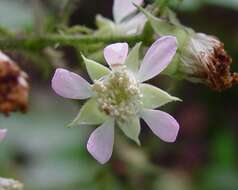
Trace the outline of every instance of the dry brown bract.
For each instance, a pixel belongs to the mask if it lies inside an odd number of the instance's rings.
[[[19,66],[8,57],[0,51],[0,112],[5,114],[7,116],[11,113],[9,112],[14,112],[19,110],[22,112],[26,112],[28,107],[28,102],[29,86],[27,82],[27,74],[20,69]]]
[[[208,67],[207,78],[208,76],[207,82],[209,86],[213,89],[217,91],[222,91],[232,87],[234,85],[238,83],[238,74],[236,73],[231,73],[230,68],[232,61],[231,57],[228,55],[224,49],[224,44],[220,43],[220,45],[214,48],[214,53],[209,57],[209,61],[207,65]]]

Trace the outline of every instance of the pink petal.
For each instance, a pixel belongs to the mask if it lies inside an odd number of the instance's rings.
[[[89,98],[92,94],[90,88],[90,84],[84,79],[80,76],[67,70],[63,69],[57,69],[52,80],[52,87],[57,94],[63,97],[73,99],[84,99]]]
[[[120,22],[126,17],[138,9],[132,4],[134,3],[138,5],[142,5],[143,4],[143,0],[114,0],[113,9],[113,14],[115,22],[118,23]]]
[[[148,125],[154,134],[156,135],[164,141],[167,142],[175,142],[176,139],[178,134],[179,129],[179,125],[177,121],[170,115],[164,112],[157,110],[149,110],[145,109],[142,114],[142,117],[144,120]]]
[[[7,129],[0,129],[0,141],[1,141],[5,138],[7,131]]]
[[[87,148],[89,152],[99,163],[104,164],[110,159],[112,154],[114,141],[114,120],[112,119],[108,119],[107,121],[95,130],[94,130],[89,139],[87,144]]]
[[[177,46],[177,42],[176,37],[170,36],[165,36],[160,38],[154,43],[152,45],[147,52],[141,65],[138,75],[139,81],[143,82],[150,79],[154,77],[164,70],[172,60],[175,54],[176,54]]]
[[[107,62],[110,66],[112,68],[119,65],[124,64],[125,61],[127,57],[128,53],[128,44],[126,43],[116,43],[108,46],[104,49],[104,56]]]

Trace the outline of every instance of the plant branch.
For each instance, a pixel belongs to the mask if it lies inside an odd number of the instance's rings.
[[[144,35],[124,36],[109,36],[102,37],[91,35],[83,35],[75,36],[58,34],[50,35],[39,36],[35,36],[9,37],[10,36],[4,37],[0,37],[0,49],[3,50],[27,50],[36,51],[44,49],[46,47],[55,47],[64,46],[66,45],[84,48],[88,49],[87,48],[87,46],[92,45],[96,43],[106,43],[104,44],[111,43],[121,41],[125,41],[129,43],[130,44],[134,44],[140,41],[145,41],[145,39]]]

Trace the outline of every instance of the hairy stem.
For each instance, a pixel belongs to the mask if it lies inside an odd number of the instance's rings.
[[[10,36],[0,38],[0,49],[3,50],[23,50],[21,49],[35,51],[43,49],[46,47],[55,47],[64,46],[66,45],[78,47],[87,48],[87,46],[92,45],[96,43],[105,43],[105,44],[109,43],[125,41],[129,43],[130,44],[134,44],[140,41],[144,41],[145,38],[144,35],[124,36],[112,36],[108,37],[108,36],[104,37],[100,36],[101,37],[90,35],[83,35],[77,36],[65,35],[56,34],[52,35],[36,36],[8,37]]]

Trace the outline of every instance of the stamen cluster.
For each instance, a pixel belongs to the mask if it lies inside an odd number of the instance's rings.
[[[134,76],[129,73],[125,68],[120,68],[120,69],[113,71],[110,75],[103,79],[95,81],[95,84],[93,85],[93,89],[96,94],[99,107],[104,113],[115,118],[119,121],[125,121],[128,117],[137,115],[140,109],[141,105],[141,99],[142,95],[140,91],[138,83]]]

